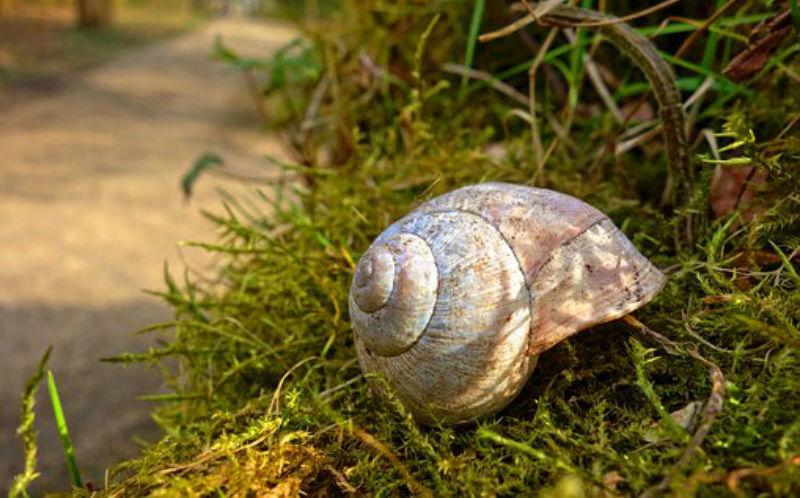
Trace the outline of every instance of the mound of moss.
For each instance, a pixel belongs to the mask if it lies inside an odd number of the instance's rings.
[[[529,110],[516,97],[527,94],[527,69],[549,29],[540,27],[478,47],[466,64],[482,71],[464,79],[441,64],[462,62],[474,46],[473,3],[350,0],[327,17],[304,18],[302,26],[308,45],[297,60],[318,69],[287,85],[270,80],[269,108],[281,119],[296,156],[285,167],[291,179],[264,190],[261,209],[231,203],[223,216],[208,216],[220,228],[218,241],[197,244],[225,257],[217,280],[166,277],[165,300],[176,310],[169,343],[144,355],[124,355],[116,360],[163,364],[172,391],[154,413],[166,432],[162,440],[114,470],[110,487],[96,494],[112,496],[226,496],[371,495],[599,497],[626,496],[799,496],[800,492],[800,282],[797,264],[800,247],[800,142],[794,125],[800,96],[797,38],[784,40],[761,72],[737,82],[720,72],[746,45],[743,34],[783,8],[771,2],[746,2],[721,16],[675,63],[684,97],[699,95],[689,108],[691,153],[696,179],[688,204],[666,207],[659,201],[669,170],[659,136],[621,155],[612,154],[623,128],[590,81],[586,60],[602,69],[618,108],[630,111],[647,89],[639,72],[589,29],[578,29],[572,42],[558,34],[544,59],[537,85],[541,140],[550,155],[542,170],[533,158]],[[384,228],[426,199],[466,184],[495,180],[544,186],[577,196],[607,213],[643,253],[670,275],[665,290],[631,320],[611,323],[583,332],[541,355],[535,373],[522,394],[504,411],[468,427],[419,427],[398,402],[377,397],[358,367],[347,316],[347,293],[357,257]],[[715,9],[675,6],[670,14],[699,17],[699,23],[676,21],[660,28],[665,13],[657,12],[635,22],[669,57]],[[519,17],[499,2],[489,2],[479,18],[482,32],[498,28]],[[678,221],[688,213],[696,220],[691,244],[675,238]],[[730,200],[713,175],[739,188],[731,208],[712,210]],[[628,127],[656,119],[646,102]],[[620,15],[634,11],[633,3],[614,2],[606,8]],[[268,80],[277,74],[275,60],[260,66]],[[733,182],[744,167],[751,182]],[[548,115],[569,134],[558,136]]]

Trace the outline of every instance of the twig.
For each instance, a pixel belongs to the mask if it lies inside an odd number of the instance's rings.
[[[800,113],[798,113],[798,114],[791,119],[791,120],[781,131],[775,138],[774,140],[779,140],[784,137],[787,132],[799,122],[800,122]]]
[[[714,82],[714,78],[709,76],[703,82],[683,104],[684,109],[687,109],[701,99],[713,86]]]
[[[800,465],[800,455],[793,457],[782,463],[771,467],[759,468],[742,468],[736,469],[728,473],[724,480],[725,484],[732,493],[739,497],[745,496],[738,488],[739,483],[743,478],[754,477],[765,477],[779,473],[791,466]]]
[[[596,63],[589,53],[583,53],[583,62],[586,68],[590,80],[601,99],[617,121],[622,123],[623,115],[616,103],[608,88],[603,81]],[[573,30],[568,29],[563,31],[570,43],[575,43],[577,36]]]
[[[627,22],[633,20],[652,14],[681,1],[682,0],[666,0],[653,6],[628,15],[617,18],[598,21],[593,21],[585,22],[573,25],[575,27],[600,27],[622,22]]]
[[[269,405],[267,412],[268,416],[271,416],[275,412],[280,411],[280,402],[279,400],[283,384],[292,373],[307,362],[317,359],[317,356],[310,356],[298,362],[288,370],[281,378],[277,386]]]
[[[309,105],[307,106],[303,121],[300,127],[300,133],[304,135],[314,126],[314,121],[322,101],[330,83],[330,79],[326,74],[322,79],[313,92]]]
[[[536,176],[538,180],[542,179],[544,167],[544,158],[541,139],[536,112],[536,76],[538,69],[544,58],[558,31],[556,28],[552,28],[545,39],[535,57],[529,71],[529,98],[528,105],[531,118],[532,145],[536,164],[537,172]],[[526,1],[525,5],[528,5]]]
[[[257,80],[252,69],[248,69],[242,72],[244,78],[249,92],[254,102],[258,116],[262,126],[267,126],[269,123],[269,112],[263,97]]]
[[[521,93],[511,86],[496,78],[491,74],[487,72],[466,67],[462,65],[451,63],[445,63],[441,65],[443,71],[450,73],[468,77],[476,80],[483,81],[496,90],[524,105],[528,105],[528,97]]]
[[[349,386],[361,380],[365,376],[361,375],[357,375],[357,376],[346,381],[338,385],[325,390],[319,393],[320,398],[325,398],[340,390]]]
[[[341,489],[345,492],[349,494],[356,494],[357,490],[346,478],[342,473],[329,464],[325,464],[325,469],[329,471],[334,477],[337,483]]]
[[[551,65],[544,65],[542,69],[553,92],[556,102],[563,105],[566,101],[566,91],[562,83],[559,79],[558,73]],[[515,33],[523,43],[527,46],[531,53],[537,53],[541,44],[536,42],[528,32],[523,30],[519,30]],[[524,8],[523,4],[518,4],[519,6]]]
[[[703,344],[717,351],[729,354],[735,354],[736,351],[723,348],[715,345],[701,336],[691,328],[689,324],[685,315],[683,316],[684,323],[684,328],[688,334]]]
[[[656,127],[628,140],[618,143],[614,148],[614,155],[619,156],[624,154],[636,147],[651,140],[653,138],[657,136],[661,131],[661,126],[656,126]]]
[[[535,10],[531,10],[526,1],[522,4],[529,10],[529,14],[499,30],[492,32],[483,34],[477,39],[481,42],[486,42],[506,36],[507,36],[532,23],[540,23],[540,18],[565,0],[549,0],[536,6]]]
[[[528,25],[534,22],[533,16],[527,15],[514,22],[513,23],[493,32],[483,34],[479,36],[478,40],[481,42],[487,42],[507,36]]]
[[[701,129],[701,133],[706,140],[708,144],[712,154],[715,160],[719,160],[720,156],[718,144],[715,136],[713,130],[706,128],[702,130]]]
[[[709,397],[703,409],[701,419],[696,428],[691,440],[679,459],[672,466],[659,483],[647,489],[641,494],[639,498],[648,498],[654,496],[660,496],[662,491],[666,489],[675,475],[687,465],[696,452],[700,448],[714,421],[722,410],[725,391],[725,378],[720,368],[694,350],[686,349],[659,333],[654,331],[631,315],[627,315],[621,320],[640,333],[657,342],[669,354],[680,356],[687,355],[702,363],[708,368],[711,387]]]
[[[507,36],[528,25],[535,22],[541,24],[550,24],[543,19],[548,12],[555,9],[557,5],[564,2],[548,2],[554,5],[539,5],[527,15],[512,23],[496,31],[484,34],[479,37],[479,41],[484,42]],[[656,5],[622,17],[611,17],[604,19],[577,22],[567,24],[571,27],[602,27],[625,22],[649,15],[679,2],[681,0],[666,0]],[[527,2],[522,3],[531,11],[530,7],[526,6]]]
[[[614,155],[617,156],[621,155],[644,143],[648,142],[656,136],[661,129],[660,123],[654,128],[632,138],[619,143],[614,148]],[[697,89],[682,105],[684,109],[688,109],[688,107],[695,103],[705,95],[713,86],[713,78],[708,77]],[[620,136],[629,135],[635,127],[622,133]]]
[[[650,41],[627,24],[618,22],[611,24],[605,24],[598,27],[601,33],[614,44],[640,68],[650,83],[658,102],[669,159],[670,177],[664,192],[666,200],[674,202],[674,187],[680,188],[680,195],[677,203],[686,202],[691,195],[693,184],[693,173],[685,131],[685,118],[674,74],[669,64],[663,59]],[[594,11],[563,5],[559,5],[554,7],[538,20],[548,25],[561,27],[579,25],[585,22],[603,21],[617,18]],[[481,40],[493,39],[512,32],[527,24],[518,22],[512,25],[513,29],[507,28],[484,36]],[[683,225],[684,232],[676,239],[691,241],[693,233],[692,220],[687,216]],[[533,17],[529,14],[526,18],[529,22],[533,22]]]
[[[695,31],[684,41],[674,55],[674,57],[682,57],[710,27],[710,26],[720,18],[732,7],[742,0],[729,0],[726,4],[721,7],[711,16]],[[650,93],[649,91],[642,95],[637,103],[633,106],[627,114],[625,121],[629,121],[640,107],[643,105]]]
[[[408,88],[407,84],[401,79],[396,76],[386,69],[376,64],[366,51],[362,50],[359,53],[359,60],[364,68],[374,77],[384,82],[394,84],[402,88],[407,90]]]
[[[431,491],[424,487],[411,473],[403,463],[389,448],[376,438],[367,432],[351,423],[350,430],[351,434],[391,462],[403,477],[409,490],[416,495],[428,497],[433,497]]]
[[[742,0],[729,0],[725,4],[718,9],[695,31],[683,42],[674,55],[676,57],[681,57],[687,53],[688,51],[701,36],[707,31],[710,26],[720,18],[731,8]]]
[[[640,123],[624,130],[619,134],[623,138],[630,138],[638,135],[654,127],[659,125],[658,121],[654,119],[651,120],[643,121]]]
[[[443,71],[459,75],[466,74],[471,78],[485,82],[496,90],[508,96],[519,103],[528,106],[529,104],[529,98],[512,87],[497,79],[489,73],[484,71],[467,68],[461,65],[452,63],[445,63],[440,66]],[[548,122],[558,136],[563,138],[566,132],[563,127],[552,114],[547,114],[547,118]],[[521,118],[530,124],[533,118],[528,113],[521,109],[515,108],[510,111],[510,114],[517,116]],[[539,110],[537,105],[537,111]]]
[[[538,24],[542,24],[540,18],[549,12],[558,5],[562,4],[566,0],[546,0],[535,6],[537,7],[533,8],[527,0],[521,0],[521,4],[528,13],[532,20]]]

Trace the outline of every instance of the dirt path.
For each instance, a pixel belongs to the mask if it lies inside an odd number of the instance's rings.
[[[294,36],[290,29],[239,20],[221,20],[171,41],[128,53],[114,61],[80,75],[58,94],[18,103],[0,111],[0,369],[0,491],[6,488],[23,461],[15,434],[19,394],[25,380],[48,345],[55,346],[51,365],[57,377],[79,463],[86,478],[102,483],[104,467],[136,452],[135,434],[152,440],[157,432],[147,416],[147,405],[136,397],[159,389],[158,381],[138,367],[123,368],[98,362],[98,358],[146,348],[152,340],[132,333],[140,327],[170,319],[170,312],[156,299],[145,295],[141,289],[161,289],[163,261],[178,270],[182,265],[176,241],[209,238],[213,229],[200,215],[200,209],[219,209],[215,187],[237,188],[209,178],[202,179],[191,205],[184,205],[177,185],[181,174],[201,152],[215,151],[245,173],[270,174],[262,155],[279,153],[276,143],[258,132],[256,118],[238,75],[208,58],[214,34],[221,34],[226,43],[247,54],[262,56]],[[40,467],[43,475],[36,489],[66,489],[68,482],[47,399],[39,393]]]

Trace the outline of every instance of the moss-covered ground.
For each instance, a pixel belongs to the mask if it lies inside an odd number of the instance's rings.
[[[177,270],[167,273],[163,298],[175,308],[175,320],[152,328],[170,330],[170,340],[146,355],[122,355],[114,361],[141,361],[161,368],[172,389],[153,412],[166,432],[162,440],[115,469],[100,496],[407,496],[533,496],[552,497],[679,496],[800,496],[800,483],[800,123],[799,36],[791,20],[762,28],[749,42],[787,30],[777,43],[752,49],[765,53],[763,68],[744,76],[722,70],[748,46],[748,37],[758,23],[794,6],[766,0],[674,5],[631,21],[674,66],[687,108],[689,142],[694,181],[682,204],[661,202],[669,171],[662,136],[655,134],[616,156],[614,148],[656,125],[657,116],[647,98],[625,125],[616,116],[631,112],[648,89],[641,74],[589,28],[557,32],[537,73],[537,128],[532,132],[527,69],[551,28],[534,25],[503,39],[476,45],[471,23],[478,18],[482,33],[499,28],[528,12],[490,1],[477,18],[473,2],[350,0],[331,13],[313,11],[299,21],[308,40],[268,63],[227,59],[268,79],[266,109],[286,133],[295,153],[285,181],[265,189],[263,206],[243,206],[230,199],[226,216],[209,216],[219,226],[219,239],[198,244],[225,257],[218,279],[203,280]],[[669,278],[665,290],[631,320],[613,322],[581,333],[541,355],[534,375],[522,394],[506,410],[466,427],[419,427],[399,403],[375,396],[357,364],[347,312],[347,294],[356,260],[383,228],[424,200],[462,185],[492,180],[544,186],[577,196],[604,211]],[[621,16],[638,11],[636,2],[584,2]],[[537,162],[534,140],[539,139],[547,161]],[[462,80],[464,62],[477,72]],[[695,220],[688,235],[682,220]],[[592,83],[595,70],[603,83]]]

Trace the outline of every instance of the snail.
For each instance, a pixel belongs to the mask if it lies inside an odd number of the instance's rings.
[[[620,318],[650,301],[663,288],[665,277],[603,213],[576,198],[549,190],[505,183],[488,183],[464,187],[428,201],[386,229],[371,245],[357,264],[349,296],[349,307],[358,359],[364,372],[381,374],[406,408],[422,423],[462,424],[504,408],[516,397],[534,370],[538,354],[585,328]]]
[[[462,424],[503,409],[516,397],[533,372],[539,354],[581,330],[622,317],[649,302],[663,287],[666,277],[642,255],[606,215],[578,199],[549,190],[504,183],[489,183],[464,187],[428,201],[386,229],[365,252],[356,267],[349,295],[349,308],[358,360],[364,372],[381,374],[405,407],[422,423]],[[568,5],[551,6],[537,19],[533,14],[497,31],[480,36],[482,41],[498,38],[532,22],[555,26],[594,26],[645,74],[658,104],[667,153],[668,176],[662,196],[662,205],[686,202],[692,190],[693,173],[685,131],[685,116],[674,73],[650,41],[617,17]],[[683,215],[676,241],[691,243],[694,228],[692,215]]]

